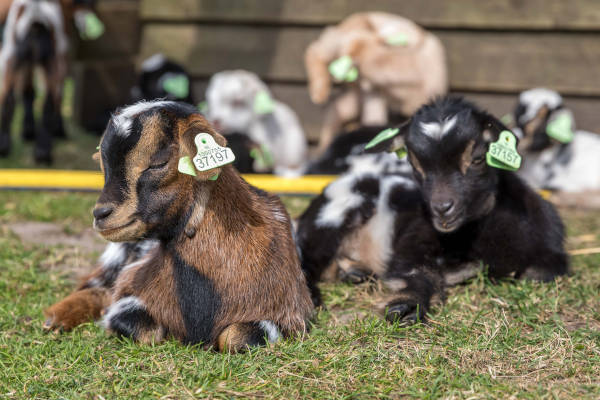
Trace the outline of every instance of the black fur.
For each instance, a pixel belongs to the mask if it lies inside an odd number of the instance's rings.
[[[174,274],[177,292],[178,301],[183,317],[186,330],[186,342],[191,343],[208,343],[215,339],[211,336],[216,316],[219,311],[221,304],[220,296],[213,286],[212,282],[194,268],[186,264],[177,253],[175,249],[171,249],[170,252],[173,258],[174,264]]]
[[[112,331],[121,336],[128,337],[137,341],[139,333],[150,330],[156,327],[156,323],[146,310],[139,308],[134,308],[132,309],[128,309],[115,315],[109,320],[108,319],[107,324]]]
[[[177,101],[182,101],[187,103],[194,104],[194,100],[191,86],[192,80],[184,67],[166,58],[152,69],[142,70],[138,78],[138,85],[132,89],[132,101],[163,99]],[[183,97],[178,97],[173,94],[166,91],[162,85],[162,80],[167,74],[184,76],[188,79],[189,85],[187,96]]]
[[[561,219],[551,204],[543,200],[514,173],[493,168],[480,161],[490,144],[484,137],[489,135],[494,142],[505,127],[495,118],[460,98],[444,98],[422,107],[403,129],[410,160],[414,168],[414,186],[400,184],[392,188],[386,201],[393,212],[389,217],[395,219],[391,256],[385,268],[384,281],[401,279],[405,287],[396,289],[395,297],[387,306],[387,319],[409,322],[423,319],[435,294],[444,299],[445,276],[462,268],[466,263],[481,262],[489,267],[489,277],[500,278],[512,275],[548,281],[568,271],[568,258],[563,247],[564,229]],[[314,299],[319,300],[317,283],[323,271],[335,257],[340,243],[348,235],[367,222],[376,211],[375,206],[383,184],[390,176],[376,176],[358,173],[353,192],[367,179],[371,188],[364,196],[360,206],[348,211],[342,224],[338,228],[320,227],[316,223],[318,215],[328,201],[325,194],[318,196],[300,218],[298,228],[298,243],[302,253],[303,267],[312,290]],[[456,117],[456,125],[438,141],[422,133],[422,123],[437,122],[442,123]],[[474,141],[467,171],[461,171],[461,158],[470,141]],[[453,204],[446,213],[439,213],[440,201]]]

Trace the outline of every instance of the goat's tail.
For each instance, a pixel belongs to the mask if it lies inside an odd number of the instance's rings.
[[[55,55],[55,39],[53,31],[43,24],[36,22],[31,25],[27,34],[20,42],[17,46],[17,65],[21,65],[26,64],[48,66]]]

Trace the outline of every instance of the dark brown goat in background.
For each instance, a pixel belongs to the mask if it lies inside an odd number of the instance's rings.
[[[312,305],[293,239],[290,219],[279,199],[248,185],[230,164],[192,175],[178,173],[178,163],[181,157],[196,155],[195,137],[200,133],[208,133],[218,145],[225,146],[226,142],[193,107],[176,102],[144,102],[126,108],[112,117],[101,141],[100,157],[106,183],[94,211],[96,230],[108,241],[134,243],[111,243],[101,259],[101,266],[87,278],[77,291],[47,310],[46,327],[68,329],[104,314],[103,323],[108,330],[144,342],[159,341],[166,337],[173,337],[185,343],[202,343],[215,346],[221,350],[238,350],[254,345],[305,332]]]

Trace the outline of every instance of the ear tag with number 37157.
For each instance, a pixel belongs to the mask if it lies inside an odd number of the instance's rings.
[[[216,143],[213,137],[207,133],[200,133],[195,136],[194,141],[198,151],[196,156],[192,158],[193,163],[197,170],[202,172],[223,166],[235,162],[235,156],[232,150],[227,147],[223,147]]]
[[[517,142],[514,134],[509,131],[505,130],[500,133],[498,141],[490,144],[488,151],[486,154],[486,163],[492,167],[511,171],[515,171],[519,169],[521,164],[521,157],[518,153],[516,148]]]

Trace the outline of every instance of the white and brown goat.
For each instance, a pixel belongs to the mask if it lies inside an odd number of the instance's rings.
[[[159,341],[166,337],[172,337],[186,343],[201,343],[223,350],[237,351],[251,345],[275,341],[280,337],[304,333],[312,305],[293,239],[290,219],[279,199],[251,186],[243,180],[230,164],[203,171],[195,171],[195,176],[179,172],[178,163],[182,157],[193,157],[198,153],[194,138],[201,133],[208,133],[219,146],[226,146],[226,142],[192,106],[166,101],[137,103],[120,111],[110,121],[101,141],[99,157],[106,182],[94,210],[94,228],[107,240],[120,243],[110,244],[100,261],[100,265],[73,294],[46,310],[46,328],[69,329],[83,322],[103,316],[103,324],[110,331],[143,342]]]

